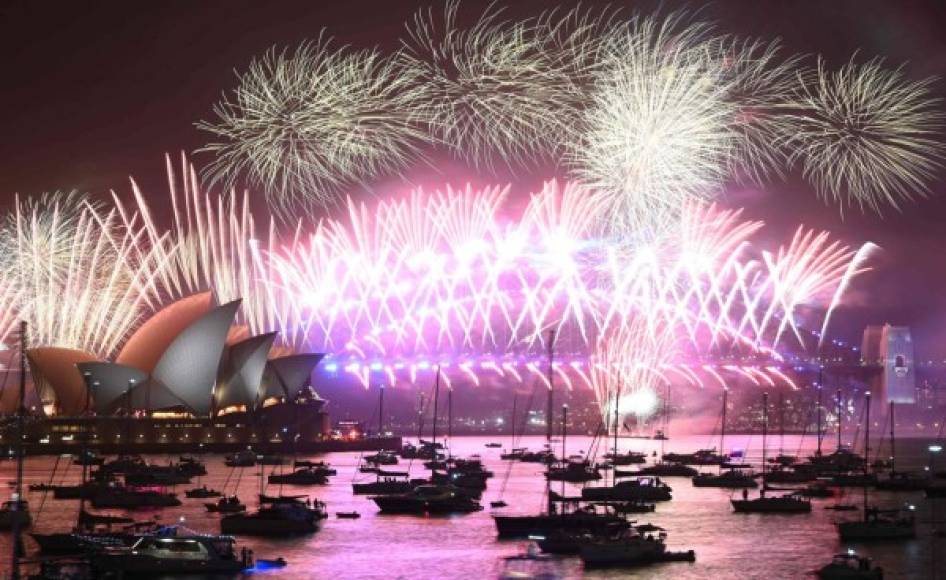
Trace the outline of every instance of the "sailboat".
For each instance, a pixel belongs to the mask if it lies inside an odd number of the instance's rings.
[[[582,489],[581,496],[583,500],[610,501],[667,501],[672,499],[670,487],[661,481],[659,477],[639,477],[618,482],[614,480],[612,486],[588,487]],[[614,449],[613,454],[617,456],[617,444],[619,424],[619,392],[615,392],[614,407]]]
[[[540,535],[544,536],[556,531],[567,530],[603,530],[618,525],[628,525],[625,519],[611,512],[597,510],[595,505],[580,507],[580,500],[570,499],[559,496],[561,504],[561,512],[556,514],[556,495],[551,491],[550,480],[546,479],[546,493],[547,499],[545,512],[534,515],[492,515],[499,538],[519,538]],[[551,444],[551,404],[554,386],[553,361],[555,333],[550,331],[548,342],[548,372],[549,398],[547,442]],[[563,407],[563,452],[565,443],[564,437],[567,420],[567,407]],[[566,505],[576,506],[572,511],[566,511]],[[546,450],[551,454],[551,447]]]
[[[701,473],[693,477],[692,482],[695,487],[716,487],[736,489],[756,488],[758,484],[752,476],[731,467],[723,473],[722,469],[723,462],[715,463],[721,468],[718,474]],[[720,448],[721,452],[725,447],[726,419],[728,396],[728,389],[723,388],[720,441]],[[724,454],[720,457],[728,459]]]
[[[731,500],[734,510],[741,513],[806,513],[811,511],[811,501],[797,493],[791,493],[780,496],[766,496],[766,457],[768,414],[768,393],[763,393],[762,461],[762,488],[757,499],[748,499],[747,492],[743,491],[743,499]]]
[[[436,469],[441,466],[446,469],[446,462],[438,460],[436,452],[434,458],[424,464],[432,471],[430,481],[403,492],[369,497],[383,513],[412,514],[416,515],[458,513],[469,513],[483,509],[473,496],[476,490],[462,489],[450,483],[454,478],[448,477],[445,482]],[[437,421],[441,370],[438,365],[434,389],[434,410],[431,449],[437,451]]]
[[[902,510],[881,510],[876,507],[869,506],[869,495],[867,482],[867,477],[870,467],[868,462],[864,460],[863,465],[865,480],[863,487],[863,520],[837,522],[838,530],[842,541],[863,540],[894,540],[911,539],[915,537],[915,520],[912,509]],[[865,457],[869,457],[869,449],[870,405],[871,395],[868,390],[866,397]]]
[[[886,477],[878,477],[875,485],[878,490],[900,492],[923,491],[930,485],[931,477],[930,472],[920,473],[901,471],[896,471],[896,451],[894,401],[889,402],[890,442],[891,449],[890,470]]]

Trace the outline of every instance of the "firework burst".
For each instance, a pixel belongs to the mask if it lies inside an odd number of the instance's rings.
[[[800,164],[805,176],[812,181],[821,196],[843,206],[854,206],[879,212],[886,206],[897,208],[902,202],[927,195],[929,182],[942,164],[943,146],[938,134],[945,116],[939,111],[940,100],[932,96],[932,79],[908,81],[899,69],[884,69],[881,61],[876,59],[861,65],[851,62],[837,71],[828,70],[820,59],[814,79],[802,84],[796,97],[800,112],[789,117],[795,125],[789,144],[793,152],[791,160]]]
[[[660,234],[669,223],[680,214],[686,202],[714,195],[725,176],[726,162],[732,140],[729,121],[737,113],[729,101],[715,61],[705,49],[706,26],[688,24],[678,17],[665,20],[647,18],[634,20],[625,32],[616,36],[608,44],[603,67],[584,115],[580,138],[566,144],[573,172],[580,180],[612,199],[615,229],[625,235],[648,239]]]
[[[468,29],[457,24],[458,1],[447,2],[442,17],[430,9],[418,13],[409,27],[402,57],[405,69],[410,70],[426,95],[424,118],[437,142],[446,147],[456,156],[480,167],[492,167],[496,158],[509,165],[529,164],[538,158],[547,157],[566,140],[574,120],[579,93],[573,76],[560,52],[551,48],[547,21],[541,18],[517,22],[503,21],[499,10],[488,10]]]
[[[328,41],[302,45],[293,52],[273,50],[253,62],[241,76],[232,98],[225,98],[215,106],[216,121],[197,124],[219,140],[203,148],[217,156],[206,170],[212,181],[231,186],[240,175],[269,194],[272,205],[282,210],[294,205],[332,205],[340,188],[402,168],[416,157],[418,145],[425,137],[413,120],[420,96],[410,71],[396,65],[394,60],[372,50],[330,49]]]

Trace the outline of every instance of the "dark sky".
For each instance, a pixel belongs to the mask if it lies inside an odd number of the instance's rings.
[[[0,9],[3,68],[0,112],[0,205],[6,206],[15,194],[74,188],[101,195],[113,188],[123,194],[128,191],[128,176],[134,176],[146,190],[165,195],[164,152],[192,151],[205,143],[193,122],[210,116],[213,103],[234,84],[233,69],[243,69],[252,58],[273,46],[291,46],[317,37],[323,28],[342,45],[395,47],[405,21],[422,3],[402,1],[222,1],[78,2],[6,1]],[[943,182],[933,184],[934,198],[883,216],[840,213],[816,199],[810,186],[794,178],[753,191],[731,191],[727,203],[745,205],[749,216],[766,219],[775,237],[788,233],[799,223],[830,229],[852,244],[872,240],[884,247],[884,255],[873,263],[877,271],[860,279],[851,296],[856,306],[839,312],[837,332],[855,339],[864,323],[888,322],[913,325],[922,355],[946,356],[946,251],[946,199]],[[781,37],[790,52],[823,54],[831,65],[840,66],[856,51],[865,58],[882,55],[892,65],[906,64],[905,71],[912,79],[932,75],[946,77],[946,2],[852,0],[824,2],[779,0],[706,3],[664,2],[627,2],[627,7],[640,10],[689,8],[728,31],[767,38]],[[540,0],[506,1],[509,16],[526,15],[557,5],[568,7],[574,3]],[[476,14],[486,3],[470,1],[463,4],[463,13]],[[946,82],[940,80],[936,90],[946,95]]]

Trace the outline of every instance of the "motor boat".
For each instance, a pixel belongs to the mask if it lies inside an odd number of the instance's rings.
[[[869,558],[857,556],[852,549],[844,554],[835,555],[831,562],[815,572],[820,580],[883,580],[883,569],[874,565]]]
[[[559,498],[555,496],[550,504],[550,512],[536,515],[493,515],[499,538],[526,538],[532,536],[546,536],[557,531],[579,532],[586,531],[597,533],[615,526],[630,526],[625,517],[617,515],[608,505],[600,503],[583,503],[580,498]],[[561,504],[561,509],[556,509],[555,504]],[[574,505],[574,509],[568,509],[567,505]]]
[[[758,498],[748,499],[745,491],[743,499],[733,499],[731,503],[735,511],[741,513],[811,513],[811,504],[810,500],[797,493],[792,493],[780,496],[766,496],[763,488]]]
[[[215,503],[206,503],[205,506],[208,512],[215,513],[223,513],[227,514],[243,512],[246,511],[246,506],[241,502],[237,496],[232,496],[228,497],[222,497]]]
[[[863,520],[848,521],[836,523],[842,541],[897,540],[914,538],[916,534],[915,529],[915,520],[912,509],[902,510],[880,510],[876,508],[869,508],[865,511]]]
[[[26,529],[30,527],[32,523],[32,519],[27,500],[12,497],[11,500],[3,502],[0,506],[0,531],[12,530],[15,526],[21,529]]]
[[[734,489],[743,488],[757,488],[758,484],[752,476],[741,472],[734,469],[730,469],[717,475],[711,474],[700,474],[693,477],[692,482],[695,487],[717,487]]]
[[[157,490],[145,489],[137,489],[125,487],[112,487],[100,491],[91,497],[91,505],[96,508],[113,508],[130,509],[179,506],[181,502],[174,493],[163,493]]]
[[[193,499],[196,498],[202,499],[220,497],[222,493],[216,490],[208,488],[205,484],[204,486],[191,489],[185,491],[185,497]]]
[[[311,502],[293,498],[267,498],[261,496],[261,506],[254,512],[241,513],[224,516],[221,520],[221,532],[227,534],[237,534],[278,537],[313,533],[318,530],[320,521],[328,516],[323,503],[319,502]]]
[[[662,477],[693,477],[699,474],[695,468],[683,464],[670,462],[660,462],[653,465],[641,467],[637,471],[629,472],[630,471],[615,470],[615,477],[657,476]]]
[[[324,472],[311,467],[296,468],[293,472],[286,474],[273,474],[268,477],[268,483],[273,484],[306,485],[322,485],[328,483],[328,477]]]
[[[93,570],[98,574],[109,573],[124,575],[131,573],[148,574],[180,574],[195,573],[204,574],[241,572],[253,566],[252,552],[245,547],[238,556],[235,546],[235,541],[232,537],[195,534],[169,537],[147,536],[141,538],[131,547],[109,547],[94,553],[91,557]]]
[[[659,477],[641,477],[633,479],[620,481],[611,486],[597,487],[587,487],[582,489],[581,496],[583,500],[632,501],[667,501],[672,499],[672,489],[666,484],[661,481]]]
[[[620,466],[646,463],[646,454],[633,451],[626,451],[628,452],[616,454],[608,453],[603,456],[603,458],[609,461],[613,465]]]
[[[354,495],[382,495],[406,493],[413,488],[408,479],[410,473],[406,472],[392,472],[377,470],[377,481],[362,483],[352,483]]]
[[[229,455],[225,457],[225,465],[228,467],[254,467],[257,463],[257,454],[251,450],[243,450]]]
[[[455,513],[469,513],[482,510],[482,506],[475,500],[452,485],[421,485],[406,493],[376,496],[370,497],[383,513],[430,514]]]
[[[597,469],[586,460],[581,461],[570,461],[562,465],[550,466],[546,474],[547,479],[551,481],[563,481],[575,483],[580,483],[599,480],[603,477]]]

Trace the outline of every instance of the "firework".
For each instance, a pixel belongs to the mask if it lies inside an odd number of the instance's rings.
[[[24,201],[17,199],[0,236],[4,241],[2,299],[6,332],[10,331],[11,315],[29,322],[31,344],[79,349],[104,357],[112,354],[138,322],[149,302],[150,274],[150,252],[139,252],[140,229],[123,228],[117,211],[86,202],[83,197],[73,192],[69,194],[51,194]]]
[[[646,418],[656,411],[658,399],[657,394],[660,387],[668,382],[661,370],[673,360],[675,344],[673,333],[663,325],[654,325],[654,321],[643,317],[636,318],[620,328],[618,332],[599,341],[589,362],[591,369],[591,385],[606,423],[613,416],[616,403],[618,413],[640,419]]]
[[[280,210],[296,205],[333,205],[338,189],[402,168],[416,157],[418,143],[424,138],[413,118],[420,95],[409,71],[396,65],[394,60],[371,50],[331,49],[328,42],[304,44],[293,52],[273,50],[253,62],[240,77],[232,98],[225,98],[215,106],[216,121],[197,124],[219,140],[203,148],[217,155],[207,169],[211,181],[231,186],[239,175],[269,194],[272,205]]]
[[[107,358],[140,319],[170,300],[211,287],[220,299],[245,298],[238,322],[255,334],[278,329],[286,347],[334,352],[332,364],[367,384],[373,373],[383,373],[392,384],[440,365],[448,379],[479,383],[491,376],[517,381],[544,380],[545,331],[555,328],[560,359],[554,369],[559,383],[570,389],[582,384],[596,391],[602,403],[618,382],[636,386],[622,394],[641,414],[660,381],[681,380],[698,388],[735,378],[761,385],[788,382],[776,350],[792,340],[801,350],[809,346],[796,320],[799,308],[824,308],[823,329],[854,278],[864,271],[873,246],[851,249],[822,233],[800,228],[789,243],[770,251],[754,243],[763,223],[744,219],[740,212],[694,202],[685,205],[675,225],[647,246],[611,236],[600,225],[611,206],[577,184],[546,183],[517,214],[511,209],[509,187],[418,189],[409,195],[371,205],[348,199],[346,214],[308,226],[300,222],[287,236],[278,236],[273,222],[257,225],[246,198],[201,193],[195,172],[183,159],[179,172],[168,162],[172,224],[159,228],[134,181],[132,204],[123,204],[113,195],[113,207],[52,199],[17,205],[9,220],[7,268],[0,280],[0,331],[19,315],[30,320],[37,344],[70,346]],[[750,365],[713,363],[720,357],[752,358]]]
[[[816,76],[808,82],[803,83],[796,96],[799,111],[789,118],[795,124],[789,144],[793,152],[792,161],[799,163],[806,177],[812,181],[821,196],[843,206],[854,206],[879,212],[886,206],[898,208],[901,202],[924,196],[928,193],[927,183],[941,166],[943,146],[938,133],[944,118],[939,109],[940,100],[932,96],[932,79],[913,81],[906,80],[900,69],[884,69],[880,60],[873,60],[860,66],[852,61],[837,71],[829,71],[819,59]]]
[[[729,121],[737,114],[730,102],[716,62],[704,48],[706,32],[705,26],[688,24],[679,18],[662,19],[635,19],[626,32],[609,43],[604,58],[606,65],[598,76],[589,105],[583,116],[580,138],[565,144],[574,176],[612,199],[615,230],[627,235],[645,239],[658,235],[682,210],[685,203],[694,199],[704,199],[715,193],[725,176],[727,157],[732,141]]]
[[[457,24],[458,1],[447,2],[442,16],[430,9],[418,13],[409,27],[402,57],[405,69],[410,70],[425,94],[424,118],[434,138],[459,158],[467,160],[478,167],[491,167],[497,158],[510,165],[528,164],[539,158],[547,157],[566,140],[574,120],[579,93],[575,78],[561,52],[552,49],[547,32],[548,23],[542,18],[515,22],[501,20],[500,10],[488,10],[468,29]]]

